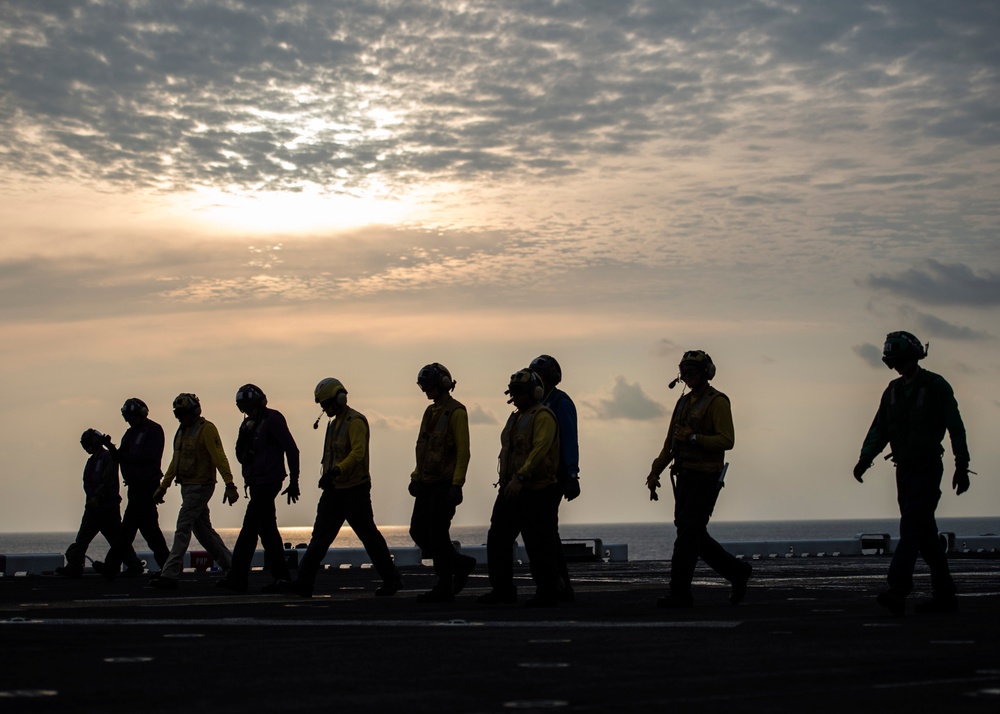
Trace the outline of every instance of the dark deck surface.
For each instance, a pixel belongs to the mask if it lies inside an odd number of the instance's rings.
[[[124,579],[110,585],[95,574],[73,581],[50,576],[0,578],[0,711],[129,712],[139,711],[230,712],[501,712],[514,708],[590,712],[624,711],[875,712],[918,711],[995,712],[1000,710],[1000,559],[957,557],[950,562],[960,589],[960,613],[941,616],[916,615],[892,618],[874,603],[873,595],[882,587],[887,557],[757,560],[747,600],[736,608],[728,603],[728,585],[700,566],[696,579],[696,607],[681,611],[657,610],[653,603],[663,592],[667,563],[572,564],[578,601],[556,609],[477,605],[474,598],[487,590],[482,567],[453,605],[418,604],[414,597],[433,583],[429,567],[403,571],[407,588],[391,598],[374,598],[375,572],[364,568],[321,573],[314,599],[255,594],[270,577],[254,572],[248,596],[216,589],[217,575],[185,573],[178,591],[167,594]],[[926,596],[930,581],[919,565],[915,601]],[[523,599],[532,592],[525,570],[519,570]]]

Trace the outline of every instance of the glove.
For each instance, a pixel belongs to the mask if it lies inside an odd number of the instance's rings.
[[[155,504],[163,504],[166,491],[161,485],[154,491],[153,495],[153,499]]]
[[[288,505],[290,505],[297,502],[300,496],[300,492],[299,485],[297,480],[291,480],[288,487],[281,492],[281,495],[286,495]]]
[[[859,483],[863,483],[863,476],[867,470],[871,467],[871,463],[866,463],[864,459],[860,459],[853,469],[853,473],[854,477]]]
[[[112,439],[110,435],[106,434],[100,439],[100,443],[108,447],[112,446]]]
[[[461,504],[464,499],[462,486],[457,485],[453,485],[449,488],[448,497],[449,501],[452,505],[457,506]]]
[[[339,466],[334,466],[331,470],[327,472],[319,479],[318,486],[320,489],[325,490],[333,486],[335,478],[341,473]]]
[[[564,484],[563,488],[565,497],[567,501],[572,501],[580,495],[581,491],[580,483],[578,477],[570,477]]]
[[[417,482],[411,479],[408,486],[408,493],[414,498],[418,496],[419,491],[419,487]]]
[[[226,485],[223,500],[231,506],[239,500],[239,496],[238,489],[234,483],[230,483]]]
[[[970,484],[968,465],[960,464],[956,468],[953,478],[952,485],[953,489],[956,491],[956,495],[960,495],[969,490]]]
[[[660,478],[654,474],[650,474],[646,480],[646,485],[650,492],[649,501],[658,501],[658,495],[656,491],[661,485]]]

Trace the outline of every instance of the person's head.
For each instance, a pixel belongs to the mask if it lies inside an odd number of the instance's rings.
[[[101,449],[106,435],[93,428],[89,428],[83,432],[80,441],[81,445],[88,454],[94,454]]]
[[[121,413],[124,420],[131,426],[136,426],[146,420],[148,416],[148,406],[139,398],[132,397],[126,400],[121,409]]]
[[[561,368],[558,362],[554,357],[547,355],[540,355],[530,362],[529,368],[538,374],[544,384],[545,390],[552,390],[561,382],[562,378]]]
[[[201,408],[200,401],[196,395],[192,393],[182,393],[177,396],[173,402],[173,413],[175,417],[182,426],[188,426],[194,423],[201,414]]]
[[[510,398],[507,402],[512,404],[520,411],[530,407],[541,400],[545,393],[544,384],[538,374],[530,369],[525,368],[511,375],[508,388],[505,392]]]
[[[684,353],[679,364],[680,379],[691,389],[695,389],[715,378],[716,368],[710,356],[702,350],[689,350]]]
[[[320,405],[327,416],[332,417],[340,413],[346,408],[348,392],[342,383],[337,379],[328,377],[320,381],[317,385],[314,391],[315,402]]]
[[[238,389],[235,398],[236,405],[238,409],[249,417],[254,418],[258,417],[267,404],[267,397],[260,388],[252,384],[245,384]]]
[[[926,357],[927,351],[916,336],[906,331],[895,331],[887,334],[883,347],[883,353],[882,360],[888,368],[893,369],[901,374],[905,374],[914,370],[918,361]]]
[[[417,376],[417,385],[424,392],[428,399],[435,400],[442,398],[452,391],[457,384],[446,367],[439,363],[431,363],[421,368]]]

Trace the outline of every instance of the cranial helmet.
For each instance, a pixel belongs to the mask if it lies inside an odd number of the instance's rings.
[[[266,406],[267,402],[267,397],[260,388],[252,384],[247,384],[240,387],[237,391],[235,399],[237,407],[244,412],[249,408],[260,407]]]
[[[317,385],[314,391],[315,402],[321,404],[329,400],[334,399],[341,405],[346,403],[347,391],[343,384],[338,380],[334,378],[323,378]]]
[[[530,395],[536,400],[540,400],[544,395],[544,385],[542,380],[537,373],[529,369],[525,368],[511,375],[507,391],[504,393],[511,397],[512,402],[514,398],[524,395]]]
[[[561,382],[562,376],[561,368],[558,362],[554,357],[547,355],[540,355],[530,363],[529,368],[537,373],[542,378],[545,388],[550,389],[554,388]]]
[[[418,373],[417,380],[418,386],[425,390],[431,387],[438,387],[448,391],[454,389],[456,383],[453,379],[448,369],[443,365],[439,363],[433,363],[423,366]]]
[[[909,359],[920,360],[926,357],[927,351],[916,336],[906,331],[896,331],[887,334],[883,347],[882,361],[890,368],[894,368]]]
[[[190,413],[197,415],[201,415],[201,406],[200,401],[196,395],[192,393],[182,393],[177,396],[173,402],[173,409],[175,416],[179,416]]]
[[[148,406],[141,399],[132,397],[126,400],[121,409],[122,417],[127,421],[134,417],[145,418],[148,414]]]
[[[91,427],[83,432],[80,442],[84,449],[89,450],[100,445],[105,438],[104,434]]]
[[[700,369],[707,380],[713,379],[716,374],[716,367],[711,358],[707,353],[701,350],[691,350],[684,353],[679,364],[679,369],[683,373],[686,368],[696,367]]]

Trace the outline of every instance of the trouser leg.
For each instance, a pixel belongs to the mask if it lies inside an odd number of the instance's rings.
[[[99,512],[101,507],[86,506],[84,510],[79,528],[74,541],[68,548],[65,555],[68,568],[83,568],[86,552],[90,544],[100,531],[102,519]]]
[[[207,507],[208,502],[214,492],[214,484],[184,484],[180,486],[182,502],[178,512],[173,541],[169,555],[161,571],[161,576],[170,579],[177,579],[183,569],[183,558],[188,549],[196,521]]]
[[[913,464],[897,464],[896,473],[898,503],[900,508],[900,537],[889,568],[888,580],[890,591],[901,597],[906,597],[913,589],[913,576],[917,555],[921,555],[931,570],[932,586],[935,596],[948,597],[955,595],[955,587],[950,572],[944,547],[939,538],[935,516],[935,511],[941,495],[940,486],[944,465],[938,460]]]
[[[494,504],[487,539],[487,561],[489,582],[493,590],[506,594],[516,592],[513,576],[513,549],[517,538],[520,533],[519,523],[515,499],[504,498],[502,487]]]
[[[207,499],[204,507],[195,519],[193,527],[193,533],[195,537],[202,546],[211,556],[221,569],[228,572],[232,567],[232,555],[211,523],[211,515]]]
[[[555,598],[560,580],[558,561],[558,554],[561,548],[558,538],[557,517],[558,503],[562,496],[561,489],[557,484],[540,490],[523,489],[518,496],[521,531],[529,561],[531,574],[536,586],[538,596],[544,598]]]
[[[336,538],[346,519],[344,503],[337,490],[331,488],[323,491],[317,507],[317,512],[308,546],[299,564],[297,580],[310,591],[314,588],[315,579],[329,548]]]
[[[375,524],[370,493],[371,487],[369,483],[344,490],[351,491],[347,515],[347,522],[361,541],[372,562],[373,566],[383,580],[387,582],[393,582],[399,577],[391,556],[387,543]]]
[[[707,555],[708,563],[725,577],[732,579],[736,574],[739,562],[708,535],[707,525],[714,510],[719,491],[716,474],[681,471],[676,477],[674,522],[677,533],[671,563],[671,575],[670,584],[671,594],[678,597],[689,597],[694,572],[699,556]]]
[[[290,580],[290,573],[286,559],[283,541],[277,523],[275,503],[284,482],[279,481],[260,485],[256,490],[251,486],[251,499],[256,498],[261,506],[258,533],[262,547],[265,553],[271,575],[274,580]]]
[[[458,555],[452,543],[450,535],[450,526],[456,510],[449,497],[450,483],[445,482],[440,484],[420,484],[415,499],[410,531],[415,543],[432,558],[434,570],[440,585],[450,587],[458,560]]]
[[[152,552],[157,563],[161,569],[165,564],[170,552],[159,524],[157,506],[153,498],[153,494],[158,485],[155,481],[145,484],[139,484],[128,487],[128,504],[123,521],[123,533],[121,539],[123,543],[129,533],[124,532],[126,518],[130,518]],[[129,545],[133,544],[135,536],[132,532]]]

